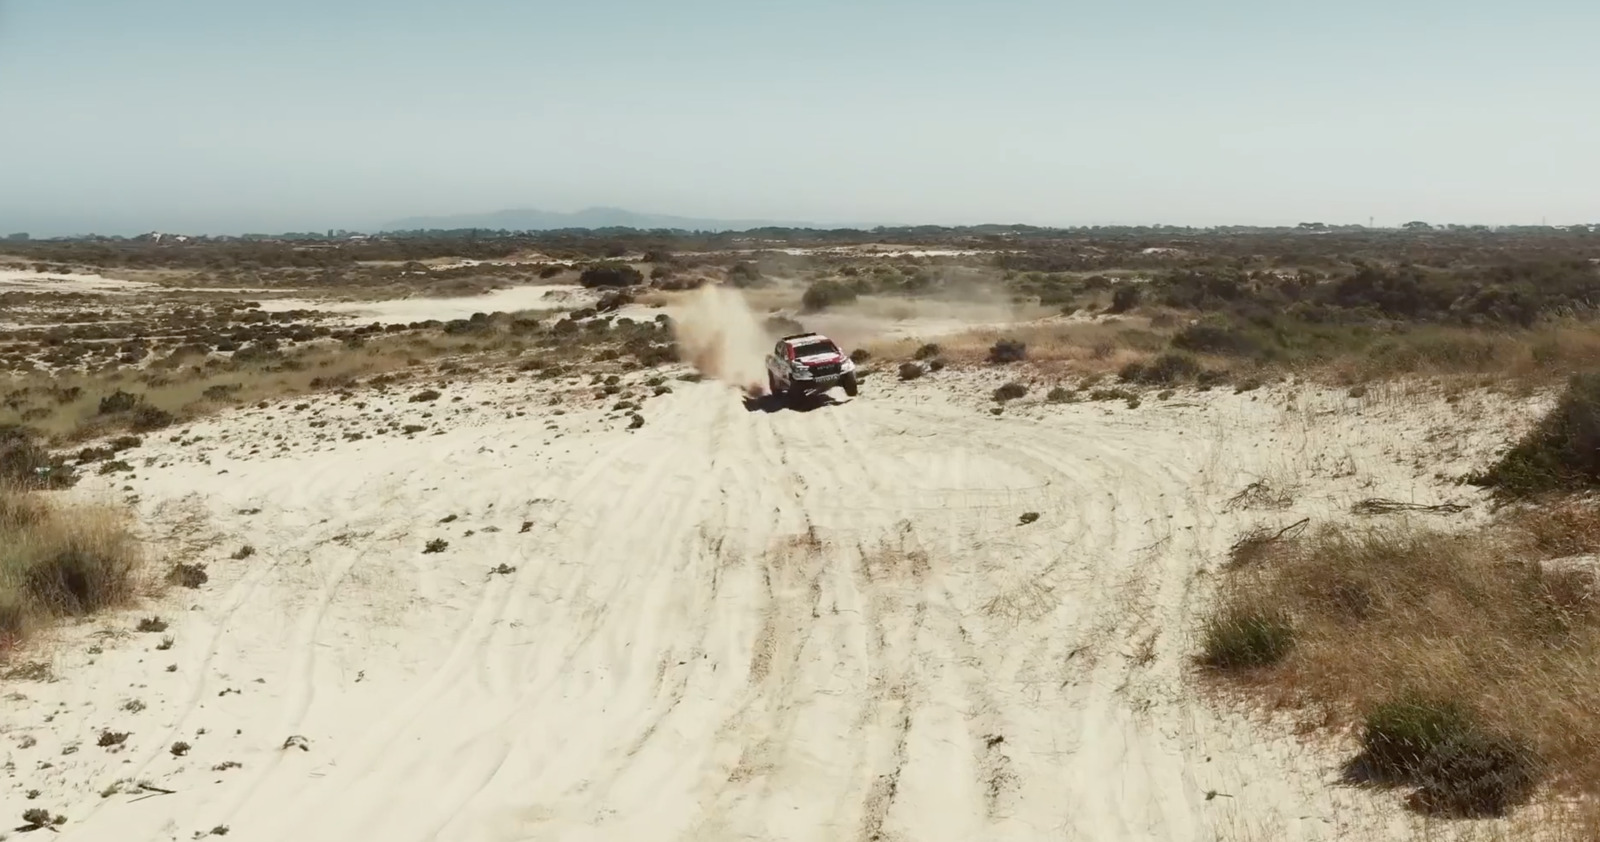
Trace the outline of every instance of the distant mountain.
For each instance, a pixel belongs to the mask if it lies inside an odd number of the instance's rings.
[[[471,228],[538,231],[573,228],[595,229],[617,227],[641,229],[677,229],[707,231],[739,231],[765,227],[819,228],[812,223],[763,220],[729,220],[697,218],[635,212],[619,208],[593,207],[571,213],[552,212],[535,209],[509,209],[486,213],[415,217],[390,221],[381,226],[382,231],[403,231],[425,229],[449,230]]]

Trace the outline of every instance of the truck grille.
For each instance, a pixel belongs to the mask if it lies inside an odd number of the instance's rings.
[[[819,365],[811,367],[812,373],[816,376],[831,376],[839,374],[842,366],[839,364],[827,364],[825,365]]]

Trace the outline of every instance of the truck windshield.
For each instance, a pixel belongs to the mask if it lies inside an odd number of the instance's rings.
[[[796,346],[794,350],[794,358],[799,359],[812,356],[838,353],[837,349],[831,342],[821,341]]]

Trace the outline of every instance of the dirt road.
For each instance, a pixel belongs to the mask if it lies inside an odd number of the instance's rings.
[[[56,681],[7,703],[13,734],[37,738],[27,753],[12,747],[15,789],[40,788],[72,840],[188,839],[225,826],[230,840],[705,840],[1159,840],[1335,838],[1355,823],[1398,821],[1327,785],[1329,764],[1197,697],[1190,666],[1193,604],[1242,524],[1295,513],[1226,511],[1240,486],[1280,469],[1320,484],[1298,506],[1332,510],[1375,479],[1433,493],[1398,453],[1423,445],[1421,425],[1375,436],[1373,420],[1406,407],[1370,408],[1365,422],[1281,409],[1265,396],[1218,395],[1203,404],[1038,406],[995,416],[935,385],[869,387],[860,399],[799,411],[747,406],[732,390],[706,382],[648,401],[641,429],[587,408],[554,418],[524,384],[473,385],[433,410],[439,433],[311,445],[303,414],[249,410],[193,427],[190,440],[149,444],[131,485],[153,530],[206,547],[210,583],[166,596],[172,649],[145,635],[106,642],[99,655],[63,646]],[[424,411],[398,395],[360,409],[326,398],[312,411],[341,419]],[[116,753],[94,745],[102,727],[132,734]]]

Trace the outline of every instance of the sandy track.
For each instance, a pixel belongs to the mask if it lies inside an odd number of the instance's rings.
[[[535,420],[481,412],[444,434],[404,442],[369,440],[271,458],[220,449],[202,458],[170,441],[145,449],[159,463],[136,482],[149,520],[159,529],[204,520],[220,536],[207,587],[170,596],[175,648],[158,652],[147,637],[107,642],[103,656],[62,655],[62,679],[7,703],[13,732],[39,735],[31,754],[12,748],[15,790],[38,785],[71,820],[64,836],[84,840],[187,839],[221,825],[243,840],[968,840],[1242,838],[1267,827],[1271,838],[1335,838],[1351,825],[1400,821],[1324,784],[1330,766],[1196,700],[1187,665],[1192,608],[1221,552],[1257,514],[1223,511],[1241,485],[1275,471],[1315,472],[1331,452],[1361,468],[1325,481],[1301,506],[1330,511],[1374,481],[1431,491],[1397,455],[1422,446],[1427,424],[1376,437],[1367,426],[1384,408],[1355,423],[1231,395],[1201,407],[1038,407],[995,418],[934,388],[886,384],[856,400],[811,411],[750,411],[729,391],[703,383],[648,402],[641,430],[580,412],[564,418],[559,438]],[[283,416],[252,412],[194,429],[249,439],[294,429]],[[505,385],[471,387],[473,401],[542,407],[543,397]],[[92,740],[102,726],[132,732],[125,750],[109,754]],[[99,793],[121,778],[173,791]],[[34,767],[76,740],[83,746],[42,772]],[[223,557],[239,541],[258,550],[243,562]],[[451,542],[443,553],[420,552],[433,536]],[[167,751],[180,738],[194,745],[182,758]]]

